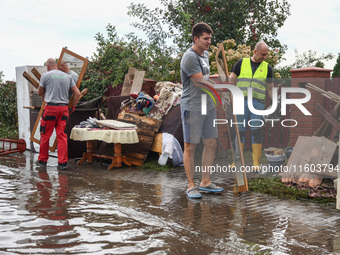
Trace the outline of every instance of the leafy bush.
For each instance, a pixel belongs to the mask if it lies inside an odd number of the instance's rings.
[[[115,27],[109,24],[107,27],[107,38],[98,32],[95,38],[98,44],[97,51],[92,57],[82,82],[80,90],[88,87],[89,91],[84,100],[89,100],[105,94],[110,86],[114,87],[119,84],[123,84],[124,78],[127,73],[130,65],[140,71],[145,70],[145,77],[158,81],[173,80],[176,78],[171,71],[175,70],[179,78],[179,58],[173,57],[173,51],[165,46],[157,43],[156,39],[151,38],[149,42],[141,40],[133,34],[127,35],[126,39],[121,38],[117,35]]]
[[[5,124],[1,123],[0,126],[0,138],[13,139],[19,139],[18,129],[14,126],[9,126]]]
[[[251,47],[244,44],[237,45],[234,39],[229,39],[222,42],[224,47],[227,65],[229,73],[230,73],[233,67],[239,59],[252,57],[253,53]],[[279,62],[282,57],[282,53],[277,49],[273,50],[269,50],[268,55],[265,61],[269,63],[273,68]],[[211,65],[211,74],[217,73],[217,66],[215,58],[216,53],[221,43],[217,43],[217,46],[212,45],[210,46],[211,52],[209,52],[209,57]]]
[[[17,112],[16,91],[16,83],[12,81],[8,81],[0,83],[0,122],[4,125],[10,126],[14,126],[17,125],[18,116]]]

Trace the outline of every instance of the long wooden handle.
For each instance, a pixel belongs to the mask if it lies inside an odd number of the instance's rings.
[[[39,71],[34,67],[31,71],[38,80],[40,81],[41,77],[41,75]]]
[[[80,96],[79,100],[84,96],[87,94],[88,90],[86,87],[85,89],[80,92]],[[68,107],[71,108],[73,105],[74,95],[73,93],[70,99]]]
[[[38,106],[23,106],[23,108],[28,109],[39,109],[42,107]]]
[[[39,83],[34,79],[25,71],[24,71],[23,75],[28,81],[29,82],[37,89],[39,88]]]
[[[81,98],[87,94],[88,92],[88,88],[86,88],[80,92],[80,98]]]
[[[226,60],[225,53],[224,49],[223,42],[221,42],[219,47],[221,51],[225,67],[226,76],[229,78],[228,68]]]

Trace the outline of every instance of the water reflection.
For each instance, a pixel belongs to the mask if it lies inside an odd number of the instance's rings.
[[[15,152],[14,156],[10,155],[2,156],[0,156],[0,165],[5,165],[14,168],[25,167],[26,165],[26,156],[22,154],[16,153]]]
[[[54,220],[63,220],[68,217],[65,202],[67,197],[68,189],[68,176],[63,174],[58,174],[57,178],[52,185],[49,174],[46,169],[42,169],[44,170],[39,170],[37,176],[33,176],[32,181],[37,190],[37,192],[33,194],[29,195],[29,198],[27,202],[27,207],[28,211],[37,213],[38,216],[49,219]]]
[[[0,252],[12,254],[83,254],[87,253],[102,254],[250,254],[326,254],[339,250],[337,235],[340,231],[340,217],[337,212],[299,202],[293,203],[251,193],[235,194],[232,190],[233,180],[220,181],[226,190],[221,196],[205,195],[202,200],[188,200],[183,190],[185,183],[185,173],[179,172],[165,173],[125,168],[106,171],[107,167],[96,164],[79,167],[74,163],[68,171],[57,171],[57,159],[51,161],[45,169],[37,168],[29,156],[26,164],[15,163],[8,159],[0,167]]]
[[[69,190],[68,179],[67,175],[56,171],[48,173],[47,168],[38,168],[38,172],[33,172],[31,182],[36,190],[37,191],[30,194],[29,193],[26,208],[30,212],[36,214],[39,218],[36,219],[36,223],[38,228],[40,223],[40,230],[37,229],[34,235],[39,236],[37,244],[38,248],[55,248],[70,247],[75,244],[66,239],[77,237],[79,234],[74,231],[74,226],[70,225],[68,219],[69,217],[67,209],[68,205],[67,199]],[[43,220],[42,218],[49,220],[47,221]]]

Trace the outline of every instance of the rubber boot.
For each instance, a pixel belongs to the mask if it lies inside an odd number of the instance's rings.
[[[252,144],[252,149],[253,165],[252,170],[257,172],[261,170],[260,161],[262,150],[262,144]]]
[[[241,149],[243,153],[244,147],[244,143],[241,143]],[[234,161],[230,166],[230,167],[234,167],[235,166]],[[234,151],[234,153],[235,153],[235,152]]]

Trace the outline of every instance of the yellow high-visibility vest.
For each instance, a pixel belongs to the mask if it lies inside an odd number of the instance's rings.
[[[261,63],[253,75],[251,65],[250,58],[245,58],[242,60],[241,71],[240,69],[240,74],[237,79],[237,87],[239,87],[242,91],[245,97],[247,97],[248,93],[247,88],[252,87],[253,89],[253,98],[261,99],[265,99],[266,91],[266,82],[268,71],[268,63],[264,61]]]

